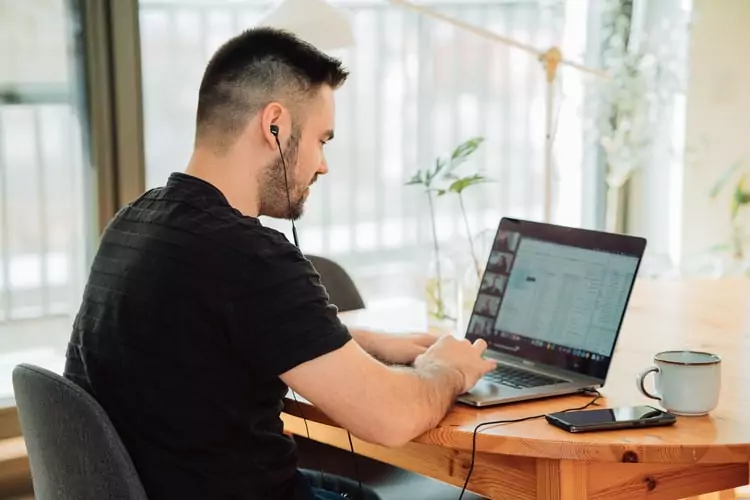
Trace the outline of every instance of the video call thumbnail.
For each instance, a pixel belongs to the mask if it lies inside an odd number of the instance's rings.
[[[491,295],[479,294],[475,306],[475,312],[488,316],[495,317],[498,312],[500,304],[500,298]]]
[[[503,231],[499,231],[493,245],[493,250],[504,252],[515,252],[518,246],[520,238],[520,234],[516,232]]]
[[[503,275],[488,272],[484,275],[480,291],[483,292],[493,293],[498,295],[502,294],[505,288],[507,280],[507,277]]]
[[[482,337],[486,337],[492,334],[493,324],[492,319],[476,315],[473,315],[470,322],[468,330],[468,334]]]
[[[502,273],[506,274],[510,272],[513,260],[513,254],[506,252],[493,251],[490,254],[488,265],[488,270],[495,272]]]

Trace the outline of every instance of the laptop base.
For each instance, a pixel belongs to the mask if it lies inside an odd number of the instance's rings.
[[[516,389],[481,379],[471,391],[460,396],[457,401],[463,404],[475,407],[486,407],[518,402],[543,399],[550,397],[569,395],[590,390],[595,390],[602,386],[582,383],[566,383],[553,386],[547,386],[524,389]]]

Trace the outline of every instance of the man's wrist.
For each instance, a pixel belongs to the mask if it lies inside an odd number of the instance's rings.
[[[456,368],[433,360],[427,360],[429,361],[417,362],[415,364],[416,371],[421,375],[429,378],[433,378],[438,380],[440,384],[452,388],[452,393],[454,398],[464,393],[465,382],[465,378],[462,372]]]

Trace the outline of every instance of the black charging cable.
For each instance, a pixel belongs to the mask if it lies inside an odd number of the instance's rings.
[[[516,423],[543,418],[549,413],[546,413],[514,419],[491,421],[480,423],[473,429],[471,458],[469,470],[458,500],[462,500],[467,488],[475,466],[476,450],[476,441],[478,432],[485,427],[504,424]],[[579,393],[594,395],[593,399],[583,406],[562,410],[562,412],[578,411],[586,409],[595,404],[602,396],[600,392],[595,389],[588,388],[577,392]]]

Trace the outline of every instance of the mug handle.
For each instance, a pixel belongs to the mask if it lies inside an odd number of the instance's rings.
[[[651,373],[660,373],[659,367],[653,366],[642,371],[637,377],[637,385],[641,393],[645,396],[649,398],[661,401],[662,398],[651,393],[646,389],[645,384],[645,380],[647,376]]]

